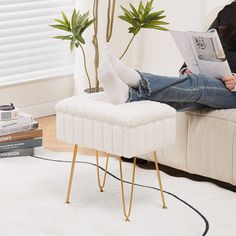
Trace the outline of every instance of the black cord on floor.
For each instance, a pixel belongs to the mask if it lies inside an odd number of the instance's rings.
[[[195,208],[184,200],[172,193],[167,191],[165,191],[163,192],[175,198],[180,201],[191,209],[200,216],[203,220],[205,224],[205,229],[202,235],[203,236],[204,236],[208,233],[209,229],[209,223],[205,216],[201,213]],[[51,159],[32,155],[32,157],[37,159],[54,162],[71,163],[71,161],[63,160]],[[155,190],[160,191],[160,189],[155,187],[134,183],[135,186],[151,189]],[[76,161],[76,163],[79,163],[91,165],[96,167],[96,164],[90,162],[82,161]],[[113,174],[108,171],[107,170],[107,174],[119,181],[120,181],[120,178],[119,178]],[[123,182],[127,184],[132,184],[131,182],[127,181],[124,180]],[[103,171],[105,171],[105,169],[100,166],[98,167]]]

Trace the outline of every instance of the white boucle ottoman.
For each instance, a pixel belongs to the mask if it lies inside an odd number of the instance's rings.
[[[133,157],[143,155],[152,152],[156,164],[158,181],[159,181],[163,206],[165,208],[165,203],[158,166],[155,150],[174,144],[175,140],[176,111],[168,105],[156,102],[148,101],[142,101],[116,105],[110,103],[104,92],[82,95],[68,98],[59,102],[56,106],[57,124],[57,135],[58,139],[75,145],[67,196],[67,203],[69,203],[74,168],[78,146],[90,148],[96,150],[98,182],[101,192],[105,184],[108,159],[107,159],[104,178],[101,186],[98,162],[98,151],[102,151],[108,154],[113,154],[118,156]],[[127,214],[125,207],[122,170],[122,164],[120,159],[122,199],[124,214],[127,221],[131,212],[131,203]],[[134,159],[132,185],[130,202],[132,203],[133,188],[135,171],[135,167],[136,157]]]

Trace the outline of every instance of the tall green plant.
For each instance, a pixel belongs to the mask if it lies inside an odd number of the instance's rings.
[[[69,40],[70,44],[71,52],[75,47],[81,49],[82,51],[84,62],[84,66],[89,85],[90,93],[91,91],[91,80],[87,69],[87,65],[85,52],[82,45],[86,43],[83,37],[84,32],[92,23],[94,27],[94,33],[92,41],[95,49],[95,54],[94,61],[96,81],[96,91],[98,91],[99,85],[98,71],[99,61],[99,53],[98,30],[98,16],[99,0],[93,0],[93,18],[91,21],[89,18],[89,12],[82,15],[75,8],[70,19],[62,11],[62,19],[54,19],[58,24],[50,26],[70,33],[69,35],[57,36],[53,38],[64,40]],[[133,35],[120,59],[125,55],[129,48],[136,35],[139,33],[142,28],[154,29],[159,30],[169,30],[161,26],[169,23],[160,20],[167,17],[163,15],[164,11],[153,12],[153,4],[154,0],[150,0],[145,4],[141,1],[136,9],[131,3],[130,6],[131,9],[128,10],[121,5],[124,15],[119,16],[120,19],[125,21],[132,25],[129,28],[129,33],[133,34]],[[111,38],[113,29],[114,19],[115,12],[116,0],[107,0],[107,16],[106,37],[106,41],[109,42]]]
[[[125,7],[121,6],[123,13],[123,15],[118,16],[120,19],[125,21],[131,25],[131,27],[129,27],[129,33],[133,34],[133,35],[127,46],[125,50],[121,56],[120,59],[125,55],[129,48],[136,35],[140,32],[140,30],[144,28],[165,31],[169,30],[164,27],[161,25],[165,25],[170,24],[162,20],[167,16],[163,15],[164,11],[159,11],[153,12],[153,1],[155,0],[152,0],[147,2],[145,6],[142,1],[140,1],[139,5],[136,9],[132,4],[128,4],[130,5],[130,9],[128,11]]]
[[[87,66],[86,57],[84,49],[82,45],[86,43],[83,37],[83,34],[88,27],[93,24],[94,20],[94,19],[90,20],[89,17],[89,11],[84,14],[80,14],[80,12],[75,9],[74,10],[70,20],[63,11],[61,12],[62,16],[62,19],[55,19],[55,21],[60,24],[52,25],[50,25],[51,27],[65,31],[70,33],[71,34],[60,36],[55,36],[54,38],[62,40],[66,40],[70,41],[70,46],[71,52],[73,51],[75,47],[81,49],[83,56],[84,62],[84,66],[89,85],[90,92],[91,90],[91,80],[88,71]]]

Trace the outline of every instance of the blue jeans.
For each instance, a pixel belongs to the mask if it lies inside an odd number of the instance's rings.
[[[216,109],[236,108],[236,92],[232,92],[227,89],[223,81],[202,75],[196,75],[194,74],[186,75],[183,77],[173,77],[161,76],[148,73],[143,73],[139,72],[141,79],[138,88],[130,87],[129,102],[144,100],[148,100],[160,102],[165,103],[180,111],[196,110],[208,107]]]

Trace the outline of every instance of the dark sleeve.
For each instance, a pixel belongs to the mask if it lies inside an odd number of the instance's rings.
[[[218,32],[218,30],[220,26],[219,17],[219,13],[218,15],[211,25],[208,30],[211,29],[216,29]]]
[[[180,72],[183,68],[187,68],[187,67],[186,63],[184,63],[179,70]]]

